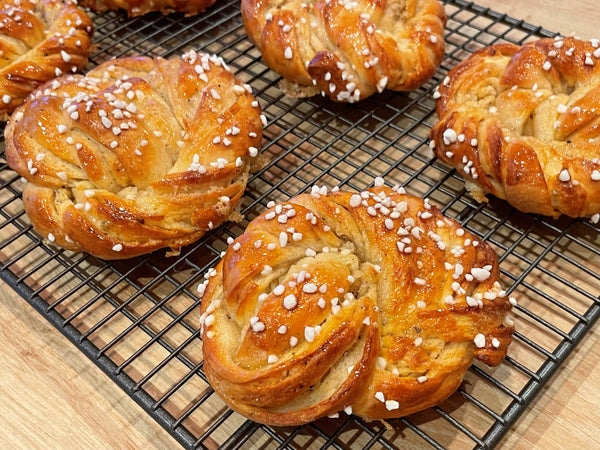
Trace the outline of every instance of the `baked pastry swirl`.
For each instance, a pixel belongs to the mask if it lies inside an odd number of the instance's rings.
[[[133,57],[112,60],[99,66],[84,76],[77,75],[58,78],[43,86],[13,114],[6,128],[6,155],[9,165],[27,180],[23,192],[24,207],[35,229],[49,240],[67,249],[86,252],[105,259],[127,258],[168,246],[175,250],[196,240],[206,232],[235,214],[235,205],[244,192],[250,168],[256,159],[261,141],[264,118],[249,86],[237,79],[220,57],[190,52],[183,57],[166,60],[161,58]]]
[[[91,48],[91,38],[93,34],[93,28],[91,20],[83,10],[77,7],[75,2],[55,0],[2,0],[0,6],[0,120],[6,121],[15,108],[20,105],[33,90],[42,84],[64,73],[76,72],[86,65]]]
[[[202,327],[204,370],[211,385],[230,407],[257,422],[279,425],[298,425],[342,410],[370,419],[386,419],[410,414],[441,402],[457,388],[474,357],[490,365],[498,365],[506,353],[513,331],[512,320],[505,316],[512,306],[499,284],[497,258],[488,244],[481,242],[426,201],[380,185],[357,194],[314,188],[311,194],[300,195],[283,204],[273,205],[249,224],[244,234],[231,242],[221,262],[206,275],[207,280],[198,287],[202,296]]]
[[[152,12],[159,12],[166,14],[176,12],[180,12],[192,15],[201,13],[214,4],[215,0],[78,0],[80,5],[92,9],[93,11],[101,13],[110,10],[125,10],[129,17],[137,17]]]
[[[521,211],[557,217],[562,214],[574,217],[591,217],[597,222],[600,211],[600,41],[558,37],[554,39],[543,39],[520,46],[509,44],[498,44],[478,51],[452,69],[438,90],[436,108],[439,120],[432,130],[431,137],[435,153],[442,161],[457,168],[465,180],[468,189],[478,201],[485,201],[485,194],[492,194],[507,201]]]
[[[413,90],[425,83],[434,73],[444,55],[444,30],[446,18],[443,6],[436,0],[392,0],[355,2],[351,0],[303,1],[242,0],[242,14],[247,34],[261,52],[264,63],[283,77],[281,86],[289,96],[310,96],[320,93],[337,102],[354,102],[386,89],[397,91]]]

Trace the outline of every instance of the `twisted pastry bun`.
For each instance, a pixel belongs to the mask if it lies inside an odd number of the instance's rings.
[[[166,15],[175,12],[181,12],[187,15],[193,15],[201,13],[214,4],[215,0],[78,0],[80,5],[91,9],[96,12],[100,13],[109,10],[125,10],[129,17],[137,17],[152,12],[160,12]]]
[[[591,217],[597,222],[600,208],[600,49],[598,40],[585,41],[574,38],[540,39],[524,45],[499,44],[480,50],[451,70],[436,94],[436,108],[439,120],[432,130],[431,137],[435,153],[442,161],[457,168],[465,178],[467,188],[478,201],[485,201],[488,193],[504,199],[521,211],[556,217],[562,214],[574,217]]]
[[[357,194],[316,188],[285,203],[273,206],[250,223],[245,233],[232,242],[218,266],[206,275],[207,281],[201,285],[204,370],[211,385],[230,407],[255,421],[275,425],[299,425],[342,410],[370,419],[385,419],[407,415],[439,403],[454,392],[474,358],[497,366],[505,355],[513,332],[512,321],[505,316],[512,306],[497,282],[499,272],[496,255],[486,243],[479,241],[427,202],[381,185]]]
[[[75,2],[55,0],[2,0],[0,6],[0,120],[6,121],[17,106],[21,104],[30,93],[42,84],[64,73],[76,72],[86,65],[91,49],[91,38],[93,34],[93,28],[91,20],[83,10],[77,7]]]
[[[408,91],[418,88],[432,76],[443,58],[445,48],[443,35],[446,19],[443,7],[437,0],[392,0],[355,2],[350,0],[312,1],[301,2],[290,0],[279,2],[264,0],[242,0],[242,14],[247,34],[261,52],[265,63],[284,78],[281,86],[289,96],[311,96],[320,93],[337,102],[355,102],[387,89],[398,91]]]
[[[167,60],[160,58],[134,57],[112,60],[99,66],[84,76],[61,77],[43,86],[13,114],[6,128],[6,155],[9,165],[27,180],[23,193],[24,207],[35,229],[49,240],[69,250],[83,251],[105,259],[122,259],[168,247],[175,250],[196,240],[207,231],[236,214],[234,207],[244,191],[249,173],[261,142],[263,117],[249,86],[241,83],[230,71],[220,57],[189,52],[182,58]]]

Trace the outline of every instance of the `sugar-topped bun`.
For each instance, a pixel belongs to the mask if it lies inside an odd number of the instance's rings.
[[[79,4],[100,13],[109,10],[125,10],[129,17],[137,17],[152,12],[159,12],[166,14],[176,12],[180,12],[192,15],[201,13],[214,4],[215,0],[79,0]]]
[[[94,69],[85,76],[68,76],[59,78],[43,86],[13,114],[6,128],[6,154],[9,165],[27,180],[23,192],[24,207],[34,227],[43,237],[67,249],[86,252],[107,259],[126,258],[166,247],[177,249],[196,240],[207,231],[235,215],[235,205],[244,192],[250,167],[255,159],[261,142],[263,117],[249,87],[235,77],[220,57],[190,52],[183,57],[166,60],[161,58],[135,57],[112,60]]]
[[[310,96],[320,93],[337,102],[355,102],[387,89],[398,91],[409,91],[417,88],[431,78],[444,56],[444,30],[446,18],[443,6],[436,0],[368,0],[361,1],[343,0],[321,1],[309,0],[305,1],[285,0],[278,2],[263,0],[242,0],[242,14],[247,34],[261,52],[265,63],[284,78],[282,86],[286,94],[294,96]]]
[[[519,46],[511,44],[498,44],[480,50],[451,70],[436,94],[436,107],[439,118],[431,133],[435,154],[444,162],[457,168],[466,181],[467,187],[478,201],[484,201],[487,194],[492,194],[507,201],[521,211],[557,217],[562,214],[574,217],[592,217],[597,221],[600,210],[600,41],[560,38],[542,39]]]
[[[11,114],[35,88],[52,79],[63,74],[76,72],[86,65],[91,48],[91,39],[93,32],[92,21],[82,9],[77,7],[75,2],[55,0],[1,0],[0,8],[0,120],[6,121]]]
[[[232,241],[219,265],[207,274],[207,283],[201,284],[204,369],[209,382],[230,407],[257,422],[279,425],[299,425],[342,410],[370,419],[385,419],[406,415],[437,404],[454,392],[474,358],[493,366],[499,364],[506,353],[513,332],[512,321],[505,316],[512,306],[498,284],[498,260],[489,245],[480,241],[427,202],[401,192],[380,186],[357,193],[318,189],[271,207],[249,224],[244,234]]]

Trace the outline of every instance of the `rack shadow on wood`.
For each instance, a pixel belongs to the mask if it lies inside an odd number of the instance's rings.
[[[435,119],[432,92],[451,67],[477,49],[502,40],[519,43],[552,33],[460,0],[445,2],[448,16],[446,57],[433,79],[420,89],[409,93],[385,92],[355,105],[338,105],[318,97],[303,100],[284,97],[278,86],[278,76],[269,70],[245,35],[237,1],[223,0],[198,17],[153,14],[133,19],[112,12],[92,16],[96,27],[97,52],[91,57],[91,67],[116,57],[138,54],[166,57],[192,49],[219,54],[254,91],[267,118],[262,152],[268,164],[250,179],[242,204],[245,221],[225,224],[174,257],[164,258],[164,252],[124,261],[109,262],[47,246],[32,229],[21,205],[21,179],[7,167],[3,151],[0,155],[0,275],[168,431],[185,447],[218,448],[269,447],[300,448],[398,448],[430,446],[437,448],[493,447],[499,442],[598,318],[600,285],[598,230],[585,221],[566,219],[556,221],[517,212],[502,201],[492,199],[489,204],[478,204],[465,192],[461,178],[434,158],[427,145],[429,131]],[[427,198],[495,248],[501,261],[502,281],[510,294],[520,301],[516,310],[517,332],[505,363],[493,369],[477,364],[471,368],[459,390],[441,405],[385,425],[342,414],[338,419],[324,419],[303,427],[279,428],[255,424],[230,411],[208,385],[202,371],[201,342],[198,329],[199,308],[196,287],[208,269],[214,266],[229,237],[241,234],[246,224],[264,210],[269,200],[282,201],[316,184],[360,190],[372,184],[374,176],[384,176],[388,183],[404,185],[409,193]]]

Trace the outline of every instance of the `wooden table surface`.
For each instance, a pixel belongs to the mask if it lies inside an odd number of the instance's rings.
[[[179,444],[92,363],[13,291],[0,280],[0,391],[2,402],[0,409],[0,448],[94,448],[176,448]],[[600,335],[597,328],[588,334],[525,414],[520,419],[502,443],[503,448],[580,448],[584,449],[600,448],[600,389]],[[477,0],[475,3],[566,35],[574,33],[583,38],[600,37],[598,26],[600,11],[596,0],[574,0],[569,2],[554,0],[503,1]]]

